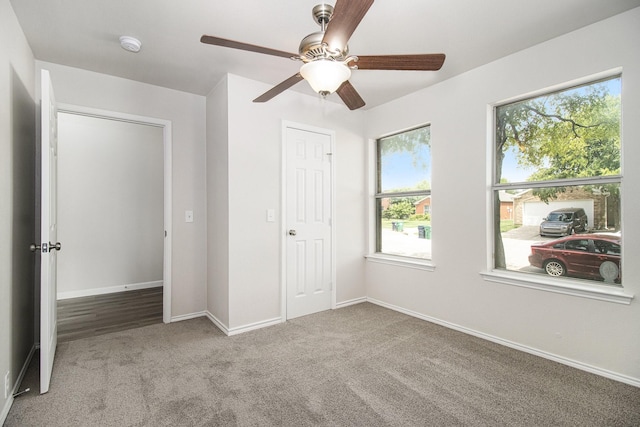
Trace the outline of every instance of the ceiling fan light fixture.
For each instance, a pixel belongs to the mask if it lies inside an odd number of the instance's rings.
[[[327,59],[319,59],[304,64],[300,70],[300,74],[310,85],[314,91],[324,96],[335,92],[345,81],[349,79],[351,75],[351,71],[349,67],[343,63]]]

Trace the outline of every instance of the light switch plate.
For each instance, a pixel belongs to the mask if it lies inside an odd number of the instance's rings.
[[[275,222],[275,210],[273,209],[267,209],[266,218],[267,222]]]
[[[186,211],[185,212],[185,222],[190,223],[191,223],[194,221],[193,216],[193,211],[188,210]]]

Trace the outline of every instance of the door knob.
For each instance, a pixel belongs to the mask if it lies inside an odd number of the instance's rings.
[[[31,252],[35,252],[41,250],[44,254],[53,250],[57,250],[60,251],[61,249],[61,244],[62,243],[58,242],[56,244],[52,243],[46,244],[48,243],[43,243],[42,245],[36,244],[31,244],[29,248]]]
[[[297,231],[292,229],[291,230],[290,229],[288,233],[290,236],[294,236],[298,233],[295,232]]]

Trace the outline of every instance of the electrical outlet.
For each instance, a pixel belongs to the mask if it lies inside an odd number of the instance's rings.
[[[7,399],[10,393],[10,371],[7,371],[5,375],[4,382],[4,398]]]

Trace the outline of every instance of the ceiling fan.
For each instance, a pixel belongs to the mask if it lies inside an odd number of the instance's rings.
[[[445,54],[389,55],[359,56],[349,55],[347,42],[375,0],[336,0],[335,7],[327,4],[321,4],[314,7],[312,13],[315,21],[321,26],[321,30],[305,37],[300,44],[298,54],[291,53],[235,41],[207,35],[203,35],[200,40],[202,43],[215,45],[298,60],[304,63],[299,72],[285,80],[257,98],[252,102],[266,102],[302,80],[307,80],[313,89],[323,97],[336,92],[349,109],[354,110],[364,106],[365,102],[348,80],[351,75],[351,70],[402,70],[435,71],[441,68],[445,59]]]

